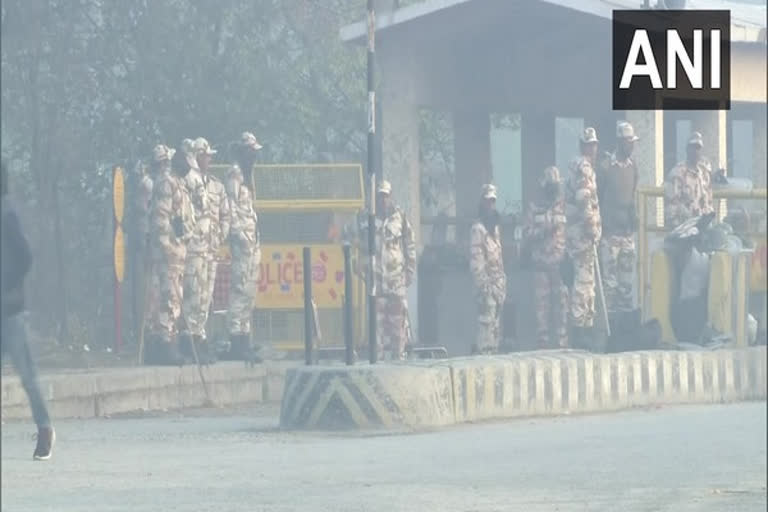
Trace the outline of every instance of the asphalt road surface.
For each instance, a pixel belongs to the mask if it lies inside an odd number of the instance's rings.
[[[764,512],[766,508],[766,406],[764,402],[724,406],[669,408],[604,415],[527,420],[464,426],[436,432],[408,435],[353,436],[288,434],[274,431],[275,419],[222,413],[214,414],[59,422],[55,457],[49,462],[32,462],[33,443],[29,424],[13,423],[2,426],[2,510],[10,512],[36,511],[103,512],[195,511],[430,512],[469,512],[608,511],[612,512],[691,511]]]

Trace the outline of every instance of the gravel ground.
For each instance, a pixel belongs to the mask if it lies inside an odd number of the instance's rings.
[[[55,457],[49,462],[32,462],[31,455],[34,444],[28,423],[10,423],[2,427],[2,510],[10,512],[37,511],[196,511],[461,512],[608,511],[612,512],[691,511],[765,512],[766,508],[766,406],[765,402],[723,406],[669,408],[604,415],[539,419],[463,426],[434,432],[408,435],[378,435],[302,434],[278,432],[275,408],[199,411],[129,418],[59,422]]]

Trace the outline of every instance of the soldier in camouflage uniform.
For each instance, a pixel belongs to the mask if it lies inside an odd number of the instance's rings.
[[[637,167],[631,157],[634,144],[638,139],[631,124],[623,121],[617,127],[617,150],[605,157],[599,167],[597,177],[599,201],[603,222],[603,235],[601,239],[601,269],[607,310],[610,315],[634,310],[633,278],[636,259],[635,242],[636,221],[635,195],[638,179]]]
[[[261,360],[251,347],[251,321],[257,289],[260,267],[261,256],[257,214],[253,210],[252,171],[256,158],[256,154],[262,147],[252,133],[244,132],[239,143],[234,149],[237,164],[233,165],[228,176],[227,191],[230,200],[231,218],[230,238],[231,256],[231,271],[227,323],[231,344],[230,351],[223,356],[224,359],[257,362]]]
[[[565,208],[562,189],[562,182],[559,171],[556,167],[547,167],[540,181],[539,197],[531,205],[528,212],[525,235],[528,240],[534,267],[535,304],[538,346],[542,348],[567,347],[568,293],[559,270],[565,254],[565,235],[566,225]]]
[[[573,265],[574,281],[570,294],[570,316],[572,332],[570,338],[572,345],[579,347],[587,347],[591,345],[595,311],[595,261],[596,247],[600,240],[602,232],[602,226],[594,167],[598,146],[598,139],[594,128],[586,127],[580,137],[581,155],[572,162],[566,188],[566,251]]]
[[[150,364],[167,365],[180,365],[184,362],[179,350],[176,338],[183,297],[182,283],[186,253],[186,244],[194,230],[195,220],[186,189],[180,176],[173,174],[171,164],[175,151],[163,145],[159,145],[154,148],[155,164],[158,168],[158,176],[154,186],[152,205],[150,213],[150,229],[149,242],[152,259],[153,281],[159,284],[159,296],[157,306],[152,310],[148,327],[149,335],[146,362]]]
[[[411,285],[416,269],[416,254],[414,233],[410,223],[401,209],[391,202],[391,184],[383,179],[377,188],[376,227],[376,266],[374,270],[374,276],[377,292],[377,334],[380,356],[384,356],[384,350],[388,351],[393,359],[402,360],[405,356],[405,347],[408,341],[406,328],[408,311],[406,296],[407,288]],[[363,254],[367,254],[367,224],[361,228],[361,235]]]
[[[501,339],[501,317],[506,297],[506,275],[504,269],[499,224],[499,215],[495,208],[497,193],[496,187],[490,183],[482,186],[479,218],[472,226],[470,232],[470,271],[473,279],[477,309],[477,334],[474,352],[490,354],[498,352]]]
[[[219,181],[207,172],[211,157],[216,153],[204,138],[199,138],[190,143],[186,140],[184,149],[191,168],[185,179],[195,213],[196,229],[188,248],[184,279],[184,299],[183,310],[185,329],[181,347],[187,357],[192,355],[190,343],[195,343],[201,363],[208,364],[215,360],[213,352],[207,343],[206,326],[213,290],[211,280],[215,275],[215,268],[212,275],[211,266],[215,264],[216,252],[220,246],[222,234],[228,235],[229,227],[229,206],[223,186]]]
[[[700,132],[694,132],[689,139],[687,147],[687,158],[685,162],[680,162],[672,169],[667,177],[664,187],[665,204],[665,225],[669,231],[691,218],[713,212],[712,171],[710,163],[702,157],[703,140]]]

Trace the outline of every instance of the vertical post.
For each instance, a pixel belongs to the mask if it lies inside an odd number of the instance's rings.
[[[304,327],[305,349],[305,365],[312,365],[313,326],[312,290],[311,287],[312,276],[311,271],[311,249],[308,247],[303,247],[303,273],[304,295]]]
[[[343,316],[345,351],[345,359],[347,365],[352,365],[354,361],[353,328],[352,321],[352,296],[351,247],[349,243],[343,244],[344,270],[344,303]]]
[[[369,256],[367,281],[368,289],[369,362],[374,365],[377,359],[376,320],[376,294],[375,271],[376,256],[375,237],[375,222],[376,208],[375,185],[376,181],[375,162],[375,128],[376,122],[375,115],[376,109],[374,75],[375,29],[375,21],[374,0],[367,0],[368,41],[367,62],[368,112],[367,161],[367,169],[369,177],[369,207],[368,230],[368,252]]]
[[[121,317],[122,313],[121,294],[121,286],[120,282],[116,280],[115,285],[115,296],[114,300],[115,312],[115,344],[114,351],[119,354],[122,349],[122,321]]]
[[[115,332],[114,348],[115,352],[120,352],[122,348],[122,311],[121,296],[122,292],[121,288],[125,272],[125,251],[124,234],[122,226],[124,215],[124,204],[125,188],[123,171],[121,167],[115,166],[113,171],[113,242],[114,296],[114,310]]]

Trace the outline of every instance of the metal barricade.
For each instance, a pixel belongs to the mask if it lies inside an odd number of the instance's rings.
[[[637,291],[639,303],[644,319],[649,319],[648,315],[652,308],[650,304],[646,304],[650,283],[649,279],[651,259],[649,235],[658,234],[660,239],[672,229],[664,225],[664,216],[663,203],[664,191],[663,187],[638,187],[637,194],[638,233],[637,242]],[[751,229],[747,236],[755,242],[755,249],[752,255],[750,287],[750,293],[763,294],[763,303],[766,290],[765,282],[766,276],[766,233],[764,229],[760,230]],[[766,189],[739,190],[716,188],[712,191],[717,219],[724,219],[728,200],[739,201],[765,200],[768,196]],[[648,208],[648,202],[653,199],[657,200],[655,212]],[[761,323],[765,328],[765,318]],[[648,221],[652,215],[653,221]]]

